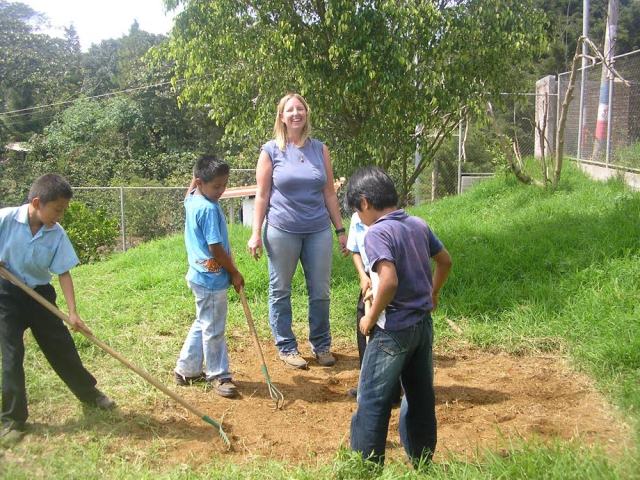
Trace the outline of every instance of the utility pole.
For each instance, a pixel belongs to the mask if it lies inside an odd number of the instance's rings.
[[[602,147],[606,140],[610,138],[611,104],[613,89],[613,76],[603,62],[600,85],[599,102],[597,118],[595,138],[592,155],[592,159],[598,161],[602,155]],[[604,46],[604,56],[608,64],[612,65],[614,54],[617,35],[618,11],[618,0],[609,0],[608,6],[607,23]],[[608,164],[609,143],[607,141],[607,162]]]
[[[585,91],[585,86],[587,78],[586,72],[588,48],[586,42],[583,42],[582,47],[581,78],[579,108],[578,139],[577,144],[577,158],[579,162],[582,158],[582,150],[585,122],[587,115],[584,103]],[[589,31],[590,0],[583,0],[583,19],[582,36],[588,39]],[[556,101],[560,101],[559,95]],[[558,94],[560,93],[558,84]]]

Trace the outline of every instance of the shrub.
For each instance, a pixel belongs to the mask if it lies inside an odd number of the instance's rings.
[[[84,203],[73,201],[65,213],[61,223],[66,230],[80,260],[85,263],[103,259],[114,247],[118,236],[118,220],[112,217],[102,208],[91,209]]]

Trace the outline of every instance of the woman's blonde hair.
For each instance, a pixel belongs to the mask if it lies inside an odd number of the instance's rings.
[[[287,142],[287,133],[286,126],[281,119],[286,104],[290,99],[295,98],[301,102],[305,108],[307,114],[306,121],[301,133],[301,141],[303,145],[309,136],[311,127],[310,118],[310,110],[307,102],[302,96],[296,93],[289,93],[281,98],[278,104],[274,127],[274,136],[278,147],[281,151],[285,150]]]

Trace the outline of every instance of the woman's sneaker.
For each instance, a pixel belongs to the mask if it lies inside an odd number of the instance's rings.
[[[308,369],[308,364],[304,358],[296,351],[291,352],[279,352],[279,358],[289,367],[297,369]]]
[[[315,356],[319,365],[327,367],[335,365],[336,361],[335,357],[332,355],[330,351],[327,351],[323,352],[316,352]]]

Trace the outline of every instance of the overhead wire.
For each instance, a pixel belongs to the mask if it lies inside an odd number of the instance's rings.
[[[64,101],[54,102],[48,104],[40,105],[19,109],[2,112],[0,112],[0,116],[8,116],[8,118],[12,118],[21,116],[32,115],[35,111],[74,103],[77,100],[68,100]],[[138,91],[155,88],[173,83],[170,81],[161,82],[137,87],[133,87],[117,91],[111,92],[85,97],[87,100],[105,98],[122,94],[132,93]],[[186,79],[180,79],[176,82],[182,82]]]

